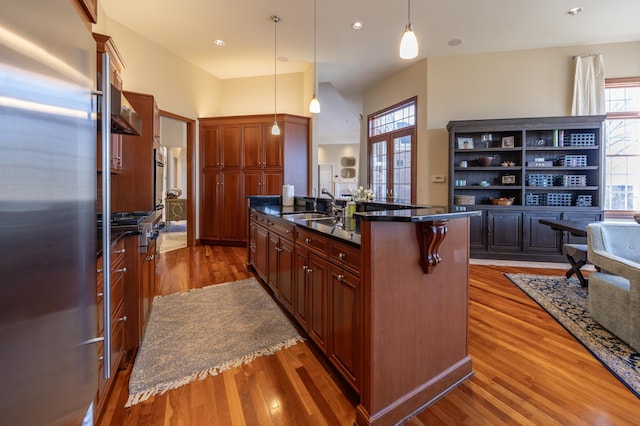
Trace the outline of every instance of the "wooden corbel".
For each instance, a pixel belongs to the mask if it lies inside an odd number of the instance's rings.
[[[436,220],[438,221],[416,222],[416,228],[420,253],[420,264],[425,274],[432,273],[434,269],[442,260],[438,252],[438,248],[445,238],[447,230],[447,220]]]

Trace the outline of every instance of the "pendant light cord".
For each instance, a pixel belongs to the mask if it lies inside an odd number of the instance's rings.
[[[314,0],[314,90],[313,97],[316,98],[317,90],[317,61],[316,57],[317,47],[317,0]]]
[[[275,14],[272,18],[274,22],[274,122],[277,122],[277,24],[281,18]]]

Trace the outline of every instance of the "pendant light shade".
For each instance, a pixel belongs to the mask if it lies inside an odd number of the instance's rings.
[[[320,104],[316,96],[317,88],[317,62],[316,58],[317,50],[317,0],[314,0],[314,47],[313,80],[314,90],[312,99],[309,105],[309,113],[320,113]]]
[[[281,19],[278,15],[274,15],[270,17],[274,22],[274,123],[271,130],[272,135],[280,135],[280,129],[277,122],[277,59],[277,24]]]
[[[408,0],[408,21],[403,35],[401,41],[399,54],[402,59],[412,59],[418,56],[418,51],[419,51],[417,39],[413,30],[410,18],[410,0]]]
[[[315,96],[315,94],[314,94],[309,106],[309,112],[312,113],[320,113],[321,109],[320,108],[320,104],[318,100]]]

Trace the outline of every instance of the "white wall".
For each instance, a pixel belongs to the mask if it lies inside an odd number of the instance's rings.
[[[570,115],[573,79],[573,56],[594,53],[604,53],[606,78],[640,76],[640,42],[579,46],[471,55],[437,57],[422,61],[367,90],[363,99],[363,109],[366,115],[392,105],[414,94],[418,94],[418,164],[417,203],[447,205],[447,184],[436,184],[431,182],[432,175],[448,175],[448,133],[445,127],[449,121],[454,120]],[[365,144],[361,152],[361,173],[365,174],[367,157]],[[366,121],[362,127],[362,143],[366,143]]]

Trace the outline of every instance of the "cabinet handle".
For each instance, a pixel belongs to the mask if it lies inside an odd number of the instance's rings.
[[[98,356],[98,361],[100,362],[104,362],[104,356],[100,356],[99,358]]]
[[[276,247],[274,248],[276,252],[280,252],[284,250],[283,249],[279,247]]]
[[[337,278],[339,282],[340,281],[344,281],[344,277],[345,278],[343,274],[338,274]]]
[[[156,255],[151,255],[146,257],[146,261],[150,261],[154,260],[155,256]]]
[[[346,254],[344,253],[339,253],[339,256],[338,254],[339,259],[343,260],[346,259]]]
[[[306,270],[309,268],[305,265],[303,265],[302,268],[302,270]]]
[[[97,273],[103,273],[104,271],[104,269],[103,268],[99,268],[98,270],[97,268]]]
[[[305,238],[305,242],[307,243],[311,243],[312,239],[310,238]]]
[[[114,251],[114,254],[124,254],[126,251],[126,249],[124,248],[116,251]]]
[[[113,271],[116,273],[124,273],[128,270],[127,269],[126,267]]]
[[[307,273],[311,273],[314,271],[312,269],[307,267],[306,271]]]
[[[104,293],[100,292],[102,293],[97,293],[97,297],[103,297]]]
[[[286,230],[286,233],[289,234],[290,234],[291,231],[290,230]]]
[[[118,319],[119,322],[125,322],[127,321],[127,317],[126,315]]]
[[[224,162],[220,163],[221,167],[224,167],[224,163],[222,163]]]

